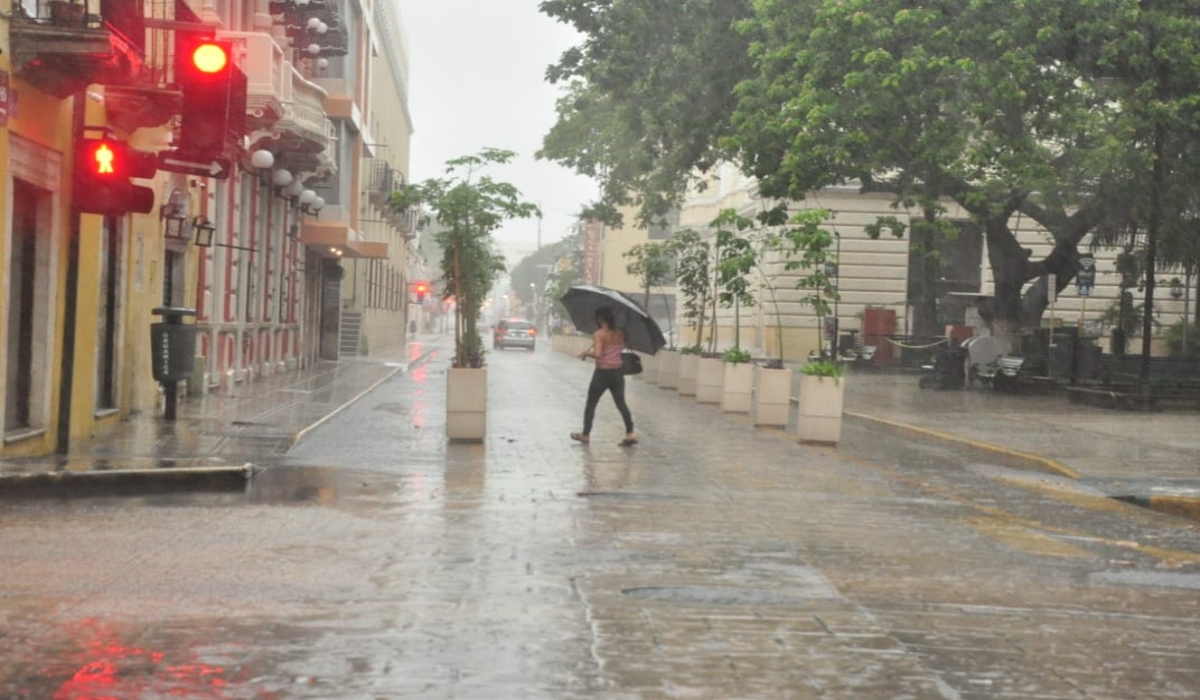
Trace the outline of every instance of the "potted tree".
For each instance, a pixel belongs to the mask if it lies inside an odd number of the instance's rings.
[[[673,237],[671,243],[677,262],[677,285],[683,298],[684,318],[690,321],[694,336],[694,343],[680,349],[678,377],[678,393],[684,396],[694,396],[696,392],[699,361],[702,350],[700,343],[704,332],[711,286],[710,246],[695,230],[687,229],[676,233]]]
[[[814,308],[818,318],[817,329],[819,344],[823,333],[822,319],[831,312],[829,301],[837,299],[838,292],[827,275],[827,263],[837,263],[836,258],[829,253],[834,241],[834,234],[819,225],[830,216],[824,210],[806,210],[792,217],[781,238],[786,270],[803,270],[808,272],[796,281],[796,288],[807,293],[799,301]],[[800,391],[797,432],[799,442],[823,444],[836,444],[840,439],[844,389],[841,366],[835,358],[810,360],[800,366]]]
[[[629,258],[630,262],[626,266],[626,272],[638,279],[643,291],[643,307],[649,312],[651,308],[651,292],[654,287],[658,288],[667,311],[668,338],[672,338],[670,305],[664,287],[671,274],[671,259],[667,242],[649,242],[637,245],[623,253],[623,257]],[[649,383],[658,382],[660,359],[664,351],[658,354],[643,357],[644,371],[640,376]],[[669,346],[666,350],[674,350]]]
[[[536,205],[521,201],[519,191],[513,186],[479,173],[488,165],[508,163],[517,154],[506,150],[486,148],[476,154],[452,159],[446,163],[446,176],[404,186],[391,194],[390,206],[397,211],[408,211],[415,205],[429,212],[438,225],[432,237],[442,250],[441,268],[444,299],[454,303],[454,354],[447,376],[446,438],[456,441],[482,441],[486,435],[487,378],[482,339],[477,328],[477,321],[487,295],[505,268],[503,258],[496,249],[491,235],[507,219],[533,217],[538,211]]]
[[[734,209],[724,209],[711,224],[716,230],[717,261],[716,265],[717,297],[721,305],[734,310],[734,346],[725,351],[722,357],[722,377],[720,397],[721,410],[729,412],[749,412],[752,408],[753,368],[750,352],[741,347],[740,311],[743,306],[754,306],[755,299],[751,292],[750,273],[757,265],[757,255],[752,243],[740,234],[747,227],[738,225],[745,217],[739,217]]]

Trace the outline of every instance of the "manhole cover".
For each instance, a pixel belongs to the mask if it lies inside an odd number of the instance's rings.
[[[773,605],[800,605],[807,599],[797,595],[781,593],[768,590],[724,587],[682,586],[672,587],[639,587],[623,589],[622,594],[636,599],[663,602],[709,605],[744,606]]]

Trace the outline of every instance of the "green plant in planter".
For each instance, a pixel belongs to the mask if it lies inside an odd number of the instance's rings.
[[[667,311],[668,339],[673,337],[672,314],[664,287],[667,282],[671,280],[672,265],[671,254],[671,247],[668,241],[640,243],[621,255],[631,260],[626,266],[626,272],[637,278],[643,291],[643,306],[648,312],[651,307],[651,291],[654,286],[658,288]]]
[[[741,235],[737,224],[739,218],[734,210],[725,208],[711,224],[715,228],[717,301],[725,308],[733,307],[734,313],[734,349],[740,349],[740,310],[742,306],[754,306],[755,298],[751,291],[750,274],[758,265],[757,253],[750,241]],[[716,316],[714,311],[714,324]]]
[[[508,219],[533,217],[539,210],[535,204],[521,201],[519,191],[512,185],[478,173],[488,165],[508,163],[516,156],[516,152],[486,147],[477,154],[452,159],[446,163],[447,177],[428,179],[422,182],[404,185],[392,193],[389,205],[395,212],[408,212],[415,206],[432,213],[439,226],[432,235],[442,251],[443,298],[455,300],[455,350],[453,366],[459,368],[484,366],[483,342],[476,325],[486,297],[505,268],[504,258],[496,248],[491,234]]]
[[[702,347],[698,344],[681,347],[679,351],[681,354],[688,355],[698,355],[702,354]]]
[[[843,365],[839,363],[825,360],[814,360],[803,364],[797,369],[801,374],[809,376],[828,377],[839,379],[843,373]]]
[[[709,244],[701,239],[700,234],[689,229],[676,232],[670,240],[669,250],[675,256],[677,267],[676,284],[683,298],[683,316],[691,322],[692,328],[696,330],[695,340],[698,346],[702,342],[708,306],[712,291],[711,251]]]
[[[830,313],[829,300],[837,299],[837,292],[825,271],[826,263],[835,261],[829,250],[834,241],[833,234],[822,226],[832,215],[825,209],[811,209],[789,214],[785,203],[760,212],[752,218],[741,215],[733,208],[721,210],[712,226],[737,230],[739,239],[750,241],[748,250],[740,249],[729,258],[734,269],[748,271],[747,263],[758,269],[762,288],[768,293],[776,328],[777,358],[767,362],[767,369],[783,369],[784,345],[783,328],[774,276],[765,269],[769,255],[774,254],[780,258],[785,270],[806,270],[810,272],[797,281],[796,288],[809,291],[800,301],[813,308],[818,317],[818,332],[822,332],[824,316]]]
[[[747,350],[737,347],[726,350],[722,357],[723,361],[729,363],[748,363],[752,361],[751,353]]]

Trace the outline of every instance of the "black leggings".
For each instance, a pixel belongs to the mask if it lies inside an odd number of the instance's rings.
[[[621,368],[606,369],[596,368],[594,372],[589,387],[584,416],[584,424],[583,435],[589,435],[593,424],[596,407],[600,399],[605,391],[610,391],[617,408],[621,415],[625,425],[626,433],[632,433],[634,429],[632,417],[625,399],[625,391],[624,374]]]

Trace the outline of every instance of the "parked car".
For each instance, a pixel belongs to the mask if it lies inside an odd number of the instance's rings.
[[[531,351],[535,350],[536,330],[530,322],[520,319],[507,319],[499,322],[494,328],[493,343],[493,348],[500,349],[511,347],[525,348]]]

